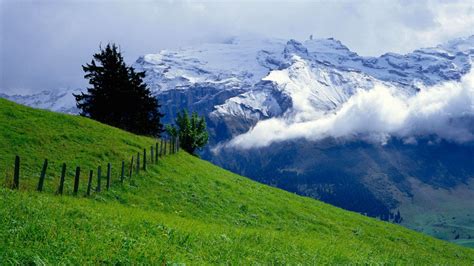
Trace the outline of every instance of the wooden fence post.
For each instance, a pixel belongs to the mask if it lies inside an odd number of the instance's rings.
[[[137,161],[136,168],[136,172],[137,176],[139,174],[140,166],[140,154],[138,151],[137,156]]]
[[[129,179],[133,178],[132,177],[133,169],[134,164],[133,166],[134,160],[134,156],[132,156],[130,167]]]
[[[110,185],[111,169],[111,165],[109,162],[107,165],[107,178],[106,189],[107,191],[110,189]]]
[[[43,190],[43,186],[45,178],[47,168],[48,164],[48,160],[46,159],[45,159],[40,176],[38,184],[37,191],[41,191],[40,192]]]
[[[19,185],[20,171],[20,158],[17,154],[15,157],[14,174],[13,184],[12,185],[12,189],[19,189]]]
[[[176,141],[177,145],[177,152],[179,152],[180,147],[179,138],[179,136]]]
[[[147,170],[146,167],[146,149],[144,149],[143,152],[143,170],[146,171]]]
[[[176,153],[175,152],[175,138],[174,135],[171,141],[172,141],[172,154]]]
[[[100,192],[101,190],[101,166],[98,166],[98,174],[97,178],[98,176],[97,183],[96,192]]]
[[[173,154],[177,153],[176,152],[176,137],[173,137]]]
[[[167,144],[166,139],[164,142],[164,146],[163,155],[166,156]]]
[[[161,139],[160,144],[160,156],[163,156],[163,139]]]
[[[90,173],[88,181],[87,190],[86,195],[89,196],[90,196],[91,189],[93,176],[93,170],[90,170]]]
[[[121,183],[123,183],[124,179],[125,164],[125,163],[126,162],[122,161],[121,171],[121,175],[120,180],[121,178]]]
[[[168,154],[171,155],[173,152],[173,146],[172,148],[173,144],[172,146],[173,141],[173,137],[171,137],[169,141],[169,150]]]
[[[155,147],[151,146],[150,153],[151,156],[150,161],[152,163],[154,163],[154,148]]]
[[[159,159],[158,152],[158,142],[156,142],[155,147],[155,163],[158,163],[158,157]]]
[[[63,194],[64,184],[66,172],[66,163],[63,163],[62,168],[61,174],[59,187],[58,190],[58,194],[62,195]]]
[[[74,181],[74,185],[73,194],[76,195],[78,194],[79,185],[80,175],[80,167],[76,167],[75,177]]]

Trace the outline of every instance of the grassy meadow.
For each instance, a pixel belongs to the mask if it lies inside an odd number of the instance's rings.
[[[120,162],[125,159],[127,170],[132,155],[155,144],[155,139],[134,135],[85,118],[29,108],[0,99],[0,170],[2,181],[0,187],[0,262],[8,264],[129,264],[143,263],[158,264],[184,263],[189,264],[221,264],[225,263],[246,264],[334,264],[363,263],[472,265],[474,261],[474,250],[436,239],[399,226],[367,217],[258,183],[220,168],[182,151],[162,158],[147,170],[121,184],[118,179]],[[85,198],[86,182],[89,170],[96,170],[100,164],[104,175],[107,162],[112,163],[112,188]],[[21,157],[20,190],[12,190],[8,188],[12,178],[15,154]],[[42,164],[46,157],[51,165],[48,169],[44,192],[35,192]],[[66,163],[68,167],[64,196],[56,195],[62,163]],[[79,196],[71,195],[75,166],[82,168]]]

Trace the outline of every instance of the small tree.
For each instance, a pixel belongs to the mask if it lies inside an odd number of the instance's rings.
[[[180,147],[182,148],[191,154],[194,154],[197,149],[201,149],[207,144],[208,140],[208,131],[207,133],[205,118],[203,117],[199,117],[194,111],[190,117],[186,110],[178,113],[177,117],[175,122],[176,126],[167,126],[167,130],[168,134],[175,137],[178,136],[179,138]]]
[[[159,105],[156,98],[152,96],[150,91],[143,82],[144,72],[135,72],[134,67],[127,67],[120,52],[115,44],[109,44],[98,53],[94,54],[91,63],[82,67],[85,73],[85,78],[89,79],[89,83],[93,86],[87,89],[87,93],[83,93],[75,95],[77,106],[81,111],[81,115],[89,117],[93,119],[137,134],[158,136],[164,130],[160,120],[163,115],[159,111]]]

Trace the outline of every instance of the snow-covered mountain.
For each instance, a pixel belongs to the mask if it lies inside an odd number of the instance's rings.
[[[336,109],[360,89],[371,89],[377,84],[396,87],[404,94],[415,94],[422,86],[431,85],[450,80],[458,80],[470,70],[472,58],[474,54],[474,36],[466,38],[460,38],[432,48],[424,48],[405,55],[390,53],[377,57],[363,57],[351,51],[339,41],[332,38],[326,39],[312,39],[299,42],[295,40],[231,38],[220,43],[205,44],[174,50],[164,50],[154,54],[148,54],[141,57],[134,63],[135,69],[146,72],[145,81],[154,93],[164,101],[164,109],[171,120],[175,111],[184,108],[194,109],[209,116],[211,120],[216,121],[225,117],[242,118],[251,125],[259,120],[284,114],[291,108],[298,108],[298,101],[306,101],[317,111],[325,112]],[[77,112],[71,92],[78,89],[56,90],[45,91],[31,95],[1,95],[21,103],[62,112]]]
[[[378,85],[394,88],[399,95],[413,96],[424,87],[448,81],[458,81],[464,75],[470,71],[472,58],[474,54],[474,36],[457,39],[433,48],[419,49],[406,55],[390,53],[377,57],[362,57],[351,51],[340,42],[334,39],[313,39],[304,41],[272,39],[260,40],[234,38],[222,43],[207,44],[175,51],[164,50],[157,54],[145,55],[137,60],[134,67],[146,72],[146,82],[162,101],[168,118],[172,121],[175,111],[185,108],[197,111],[208,116],[214,135],[215,142],[226,140],[247,131],[259,121],[273,117],[292,116],[298,120],[304,120],[308,116],[320,116],[336,110],[359,90],[369,90]]]

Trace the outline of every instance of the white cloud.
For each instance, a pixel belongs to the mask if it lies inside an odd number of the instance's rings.
[[[369,90],[360,90],[346,102],[336,111],[321,116],[313,115],[318,112],[311,106],[298,107],[300,111],[288,116],[260,121],[257,125],[248,132],[234,138],[226,145],[243,149],[267,146],[271,143],[302,138],[314,141],[328,137],[348,139],[359,138],[383,143],[391,136],[401,138],[407,143],[416,143],[415,137],[433,135],[446,140],[460,142],[474,141],[474,69],[462,78],[460,82],[448,82],[424,88],[417,94],[413,96],[407,96],[398,92],[396,88],[378,85]],[[307,117],[303,122],[296,117]]]

